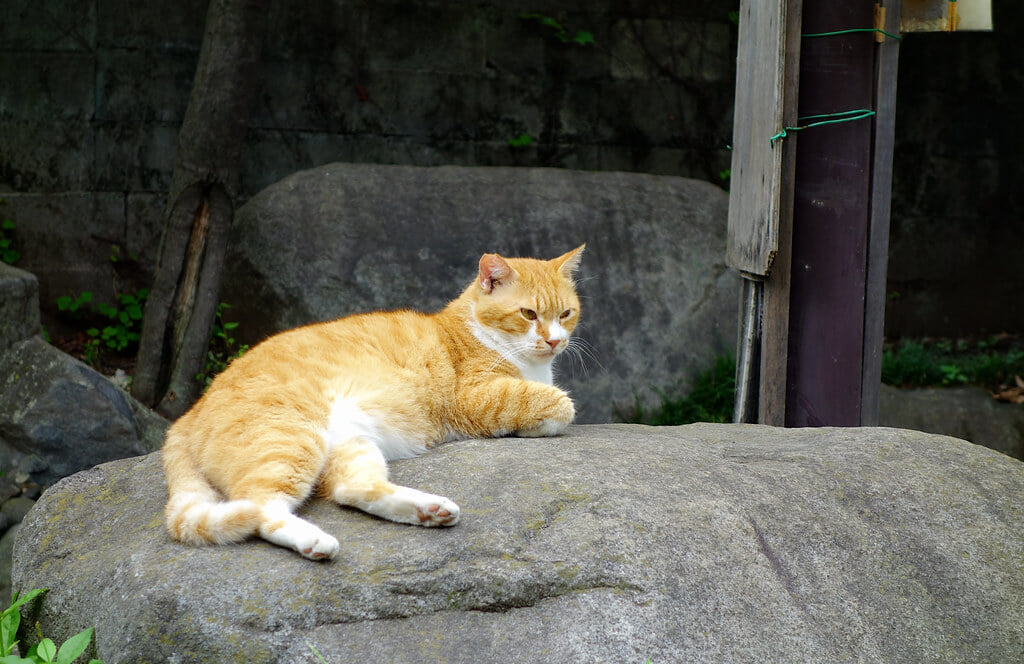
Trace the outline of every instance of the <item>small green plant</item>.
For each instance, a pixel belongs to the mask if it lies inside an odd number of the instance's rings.
[[[91,304],[93,297],[93,293],[89,291],[85,291],[75,297],[69,296],[62,296],[57,298],[56,303],[59,311],[68,313],[74,316],[77,316],[84,312],[85,305]]]
[[[715,356],[712,367],[698,375],[689,394],[681,398],[674,398],[659,390],[654,390],[662,402],[658,408],[649,412],[645,411],[639,398],[635,398],[634,412],[628,417],[619,416],[624,421],[658,426],[677,425],[698,422],[731,422],[735,397],[735,363],[731,355]]]
[[[96,338],[90,338],[84,342],[81,360],[93,368],[99,367],[101,355],[101,347],[100,340]]]
[[[10,219],[5,217],[0,220],[0,261],[9,264],[13,264],[19,259],[21,255],[13,246],[13,240],[12,236],[17,225]],[[0,204],[5,204],[6,200],[0,197]]]
[[[939,369],[943,375],[942,382],[942,386],[947,386],[966,383],[970,380],[961,367],[954,364],[939,365]]]
[[[883,350],[882,367],[882,382],[901,387],[928,387],[970,384],[992,388],[1013,382],[1015,376],[1024,376],[1024,340],[1007,335],[999,335],[978,341],[958,340],[904,340]]]
[[[315,656],[318,660],[324,664],[329,664],[327,660],[323,656],[307,639],[306,644],[307,646]]]
[[[13,246],[13,241],[9,234],[13,233],[15,226],[14,222],[9,219],[5,218],[0,221],[0,261],[9,264],[15,263],[20,257],[20,253]]]
[[[98,367],[103,350],[121,354],[130,353],[133,345],[139,341],[144,304],[148,295],[148,290],[141,289],[134,293],[124,293],[116,295],[116,304],[94,303],[93,292],[85,291],[77,295],[65,295],[56,299],[58,311],[76,320],[84,319],[91,323],[99,323],[84,329],[86,337],[82,351],[82,360],[93,367]]]
[[[85,331],[93,339],[100,341],[107,347],[118,352],[126,350],[131,344],[139,341],[140,335],[139,330],[143,316],[143,309],[145,301],[148,296],[148,290],[142,289],[133,294],[120,294],[116,296],[118,307],[101,303],[97,304],[94,309],[98,314],[108,319],[111,323],[101,328],[90,328]]]
[[[232,331],[238,327],[238,322],[224,321],[223,312],[231,306],[223,302],[218,305],[206,363],[203,372],[196,375],[196,380],[208,387],[215,376],[227,368],[228,364],[242,355],[249,349],[248,345],[238,343],[232,335]]]
[[[528,133],[524,133],[514,138],[508,139],[508,144],[514,148],[522,148],[530,146],[534,143],[534,139]]]
[[[542,26],[550,31],[549,33],[556,39],[563,43],[573,43],[582,46],[593,44],[595,42],[593,34],[587,31],[579,30],[570,36],[568,29],[560,22],[556,19],[550,16],[533,13],[524,13],[519,15],[521,19],[537,21]]]
[[[18,592],[13,595],[11,606],[0,614],[0,664],[72,664],[86,649],[92,640],[93,628],[88,628],[71,637],[59,647],[51,639],[40,636],[39,642],[29,648],[24,657],[12,654],[18,642],[15,640],[21,618],[20,607],[46,592],[48,589],[35,589],[19,597]],[[102,664],[100,660],[92,659],[88,664]]]
[[[109,321],[105,326],[88,328],[85,332],[97,342],[114,351],[123,351],[140,338],[137,330],[141,324],[144,304],[149,290],[142,289],[134,293],[117,294],[116,298],[117,306],[104,303],[93,304],[93,292],[85,291],[76,296],[61,296],[56,301],[58,310],[78,319],[87,312]]]

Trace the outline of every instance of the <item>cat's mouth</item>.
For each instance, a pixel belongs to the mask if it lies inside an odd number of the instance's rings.
[[[553,345],[546,343],[539,345],[536,349],[536,353],[539,357],[547,359],[547,358],[551,358],[559,354],[564,349],[565,344],[560,342],[559,344]]]

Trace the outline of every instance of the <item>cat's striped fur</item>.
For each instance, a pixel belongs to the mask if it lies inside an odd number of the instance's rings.
[[[582,255],[583,246],[550,261],[483,255],[476,280],[442,311],[432,314],[402,311],[361,314],[287,331],[259,343],[217,377],[202,398],[169,429],[162,452],[169,493],[164,517],[171,536],[189,544],[225,544],[256,535],[315,560],[335,557],[339,541],[293,512],[309,496],[318,495],[393,521],[428,526],[454,525],[460,519],[459,507],[449,499],[388,482],[387,460],[416,455],[436,444],[465,437],[556,435],[575,417],[570,396],[552,384],[552,360],[566,348],[580,315],[580,304],[572,278]]]

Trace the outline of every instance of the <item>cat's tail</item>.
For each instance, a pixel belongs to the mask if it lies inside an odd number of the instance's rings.
[[[176,436],[172,426],[168,434],[162,454],[169,495],[164,514],[166,527],[171,536],[184,543],[193,545],[224,544],[240,541],[256,533],[262,518],[262,510],[255,502],[248,500],[224,501],[222,497],[209,483],[195,465],[182,440]]]

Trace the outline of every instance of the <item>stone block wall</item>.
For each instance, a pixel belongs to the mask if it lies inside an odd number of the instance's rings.
[[[1024,158],[1024,133],[1020,129],[1024,96],[1024,62],[1017,37],[1024,28],[1024,4],[1010,0],[992,0],[994,32],[954,34],[911,34],[901,43],[893,188],[893,210],[886,318],[887,331],[916,336],[1024,332]]]
[[[736,27],[728,15],[738,2],[576,2],[569,0],[462,2],[382,0],[314,0],[302,3],[273,0],[270,9],[258,100],[243,157],[239,203],[292,172],[336,161],[431,165],[544,165],[591,170],[623,170],[716,179],[729,163]],[[102,298],[144,284],[157,256],[161,215],[202,36],[207,0],[141,3],[124,0],[10,0],[0,35],[0,120],[0,216],[14,220],[24,268],[39,275],[44,313],[58,296],[90,289]],[[571,39],[567,42],[532,14],[557,20]],[[582,30],[592,35],[593,43],[577,44],[571,38]],[[514,148],[508,140],[529,134],[530,144]]]
[[[737,28],[730,18],[739,0],[595,0],[313,0],[301,3],[271,0],[258,103],[253,107],[237,202],[293,172],[337,161],[417,165],[552,166],[585,170],[619,170],[694,177],[720,183],[719,173],[729,167]],[[147,283],[157,253],[162,210],[201,40],[207,0],[136,2],[129,0],[7,0],[0,34],[0,217],[15,220],[22,267],[38,275],[45,319],[58,296],[90,289],[102,299]],[[1024,64],[1014,39],[1024,24],[1024,8],[1012,0],[993,0],[995,33],[906,35],[901,47],[887,333],[891,336],[976,334],[1024,330],[1024,308],[1017,305],[1024,282],[1024,199],[1022,195],[1024,136],[1015,125],[1024,99]],[[566,43],[532,14],[553,19],[565,28]],[[579,45],[571,39],[581,30],[593,36],[593,44]],[[509,140],[530,135],[530,144],[513,148]]]

